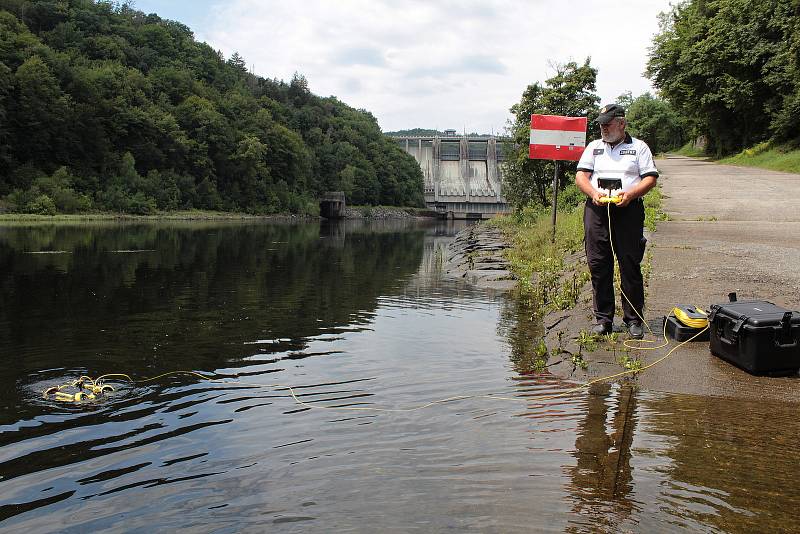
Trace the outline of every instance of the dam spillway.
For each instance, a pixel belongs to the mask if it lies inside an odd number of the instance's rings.
[[[400,136],[392,137],[398,145],[415,158],[421,169],[424,177],[424,194],[427,207],[436,211],[444,217],[458,219],[482,219],[509,212],[510,208],[503,195],[501,164],[504,158],[504,144],[509,141],[493,136],[466,136],[447,135],[443,136]]]

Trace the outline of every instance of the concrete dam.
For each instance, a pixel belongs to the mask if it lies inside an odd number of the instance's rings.
[[[504,158],[504,143],[509,141],[492,136],[457,136],[452,129],[443,136],[398,136],[393,138],[405,151],[415,157],[424,175],[424,193],[426,205],[445,217],[453,219],[482,219],[509,212],[510,208],[503,195],[501,164]]]

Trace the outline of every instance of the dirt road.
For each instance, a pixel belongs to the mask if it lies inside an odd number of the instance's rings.
[[[763,299],[794,310],[800,310],[800,175],[714,164],[694,159],[672,156],[656,161],[661,174],[660,182],[665,199],[663,208],[671,220],[658,223],[658,230],[649,236],[652,255],[652,272],[647,295],[646,318],[653,326],[677,304],[688,304],[708,308],[711,304],[728,302],[727,293],[735,291],[740,299]],[[753,376],[711,355],[707,341],[684,345],[663,362],[638,376],[636,382],[648,389],[684,393],[800,401],[800,377],[773,378]],[[601,350],[589,355],[589,373],[569,372],[569,362],[554,366],[553,372],[584,378],[613,373],[614,357]],[[587,318],[591,317],[590,304],[584,301],[570,318],[565,316],[555,331],[567,328],[573,339],[581,329],[588,329]],[[663,349],[639,353],[648,362],[665,353]]]

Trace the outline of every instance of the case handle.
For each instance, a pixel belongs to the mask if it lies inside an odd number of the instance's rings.
[[[720,341],[729,345],[738,345],[738,335],[742,326],[748,317],[744,315],[740,315],[735,321],[730,318],[724,318],[720,321],[716,321],[717,334]],[[726,327],[731,324],[730,330]],[[729,336],[725,335],[729,332]]]
[[[717,331],[720,341],[730,345],[737,345],[739,341],[738,336],[742,326],[748,319],[748,315],[740,315],[735,320],[727,318],[721,321],[717,321]],[[728,332],[727,325],[731,324],[729,337],[725,335]]]

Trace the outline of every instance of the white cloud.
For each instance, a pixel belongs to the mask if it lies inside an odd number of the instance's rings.
[[[652,37],[658,28],[657,13],[669,9],[669,0],[645,0],[623,7],[611,0],[560,2],[553,0],[526,1],[516,0],[455,1],[309,0],[295,3],[269,0],[231,0],[217,5],[207,27],[198,30],[198,36],[228,56],[237,50],[260,76],[289,80],[295,71],[305,75],[313,92],[322,96],[334,95],[353,107],[369,109],[385,131],[423,126],[485,132],[504,128],[510,106],[516,102],[527,85],[553,75],[551,62],[582,61],[589,55],[598,71],[598,93],[606,103],[629,89],[635,96],[652,88],[642,75]]]

